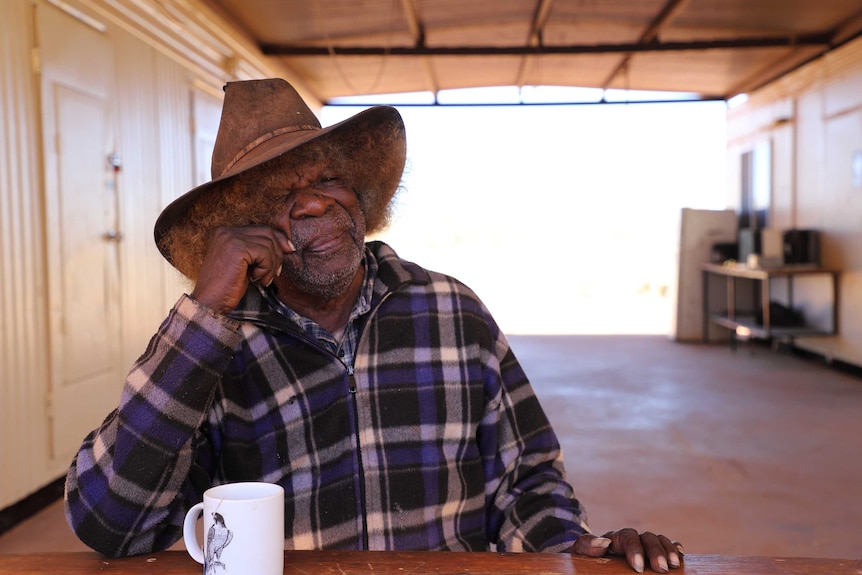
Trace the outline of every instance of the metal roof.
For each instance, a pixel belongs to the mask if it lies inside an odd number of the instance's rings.
[[[755,89],[862,33],[862,0],[205,0],[251,36],[263,52],[294,72],[321,102],[342,96],[428,91],[473,87],[542,85],[692,92],[703,98],[727,98]]]

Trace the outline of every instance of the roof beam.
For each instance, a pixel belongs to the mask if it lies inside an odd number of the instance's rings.
[[[542,39],[543,31],[549,16],[553,0],[538,0],[531,22],[528,38],[528,45],[534,47],[542,45]],[[521,61],[514,85],[519,86],[523,86],[532,59],[530,55],[525,55]]]
[[[648,43],[657,40],[662,29],[671,22],[688,3],[691,0],[669,0],[660,12],[640,38],[640,43]]]
[[[663,42],[583,45],[495,46],[452,46],[434,47],[420,46],[410,47],[334,46],[261,44],[260,48],[266,56],[328,56],[334,54],[352,56],[501,56],[597,54],[675,51],[694,51],[809,46],[830,46],[832,34],[827,33],[784,36],[776,36],[681,42]]]
[[[417,0],[402,0],[402,6],[404,10],[409,30],[417,48],[425,46],[425,29],[418,11]],[[430,61],[428,58],[422,56],[421,61],[426,78],[429,84],[429,89],[436,95],[439,91],[439,84]]]
[[[690,0],[669,0],[662,9],[639,38],[638,44],[648,44],[657,40],[663,27],[670,23]],[[619,74],[627,69],[633,53],[626,53],[617,65],[608,76],[602,85],[602,89],[607,89],[613,81]]]

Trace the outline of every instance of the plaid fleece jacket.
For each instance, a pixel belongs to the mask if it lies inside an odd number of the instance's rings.
[[[286,549],[464,550],[563,551],[586,529],[585,515],[564,476],[559,445],[527,379],[492,317],[473,292],[450,277],[427,271],[401,259],[384,243],[369,243],[379,265],[371,311],[366,317],[357,346],[355,365],[346,365],[284,318],[268,308],[257,290],[249,290],[240,307],[227,317],[215,315],[184,295],[177,303],[127,377],[118,409],[86,438],[69,471],[66,486],[66,514],[71,527],[86,544],[108,556],[141,554],[167,548],[181,537],[184,514],[213,485],[255,479],[284,486]]]

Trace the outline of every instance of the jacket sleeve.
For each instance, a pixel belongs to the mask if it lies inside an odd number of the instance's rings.
[[[527,378],[502,334],[498,333],[496,357],[500,364],[489,366],[486,377],[486,390],[491,390],[480,432],[482,449],[485,454],[486,492],[490,538],[499,551],[566,552],[581,534],[588,532],[586,513],[566,479],[559,442]]]
[[[111,557],[141,554],[167,548],[180,538],[185,511],[200,500],[212,477],[215,459],[206,431],[206,417],[219,381],[240,341],[237,322],[214,314],[187,296],[182,296],[127,376],[119,405],[100,426],[86,437],[67,474],[65,501],[67,521],[81,540],[96,551]]]

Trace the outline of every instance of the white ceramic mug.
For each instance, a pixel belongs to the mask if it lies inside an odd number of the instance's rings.
[[[204,575],[282,575],[284,555],[284,490],[280,485],[261,482],[245,482],[220,485],[209,489],[204,494],[204,500],[190,508],[185,517],[183,534],[186,547],[192,558],[204,565]],[[196,524],[201,512],[204,517],[204,544],[202,549],[197,537]]]

